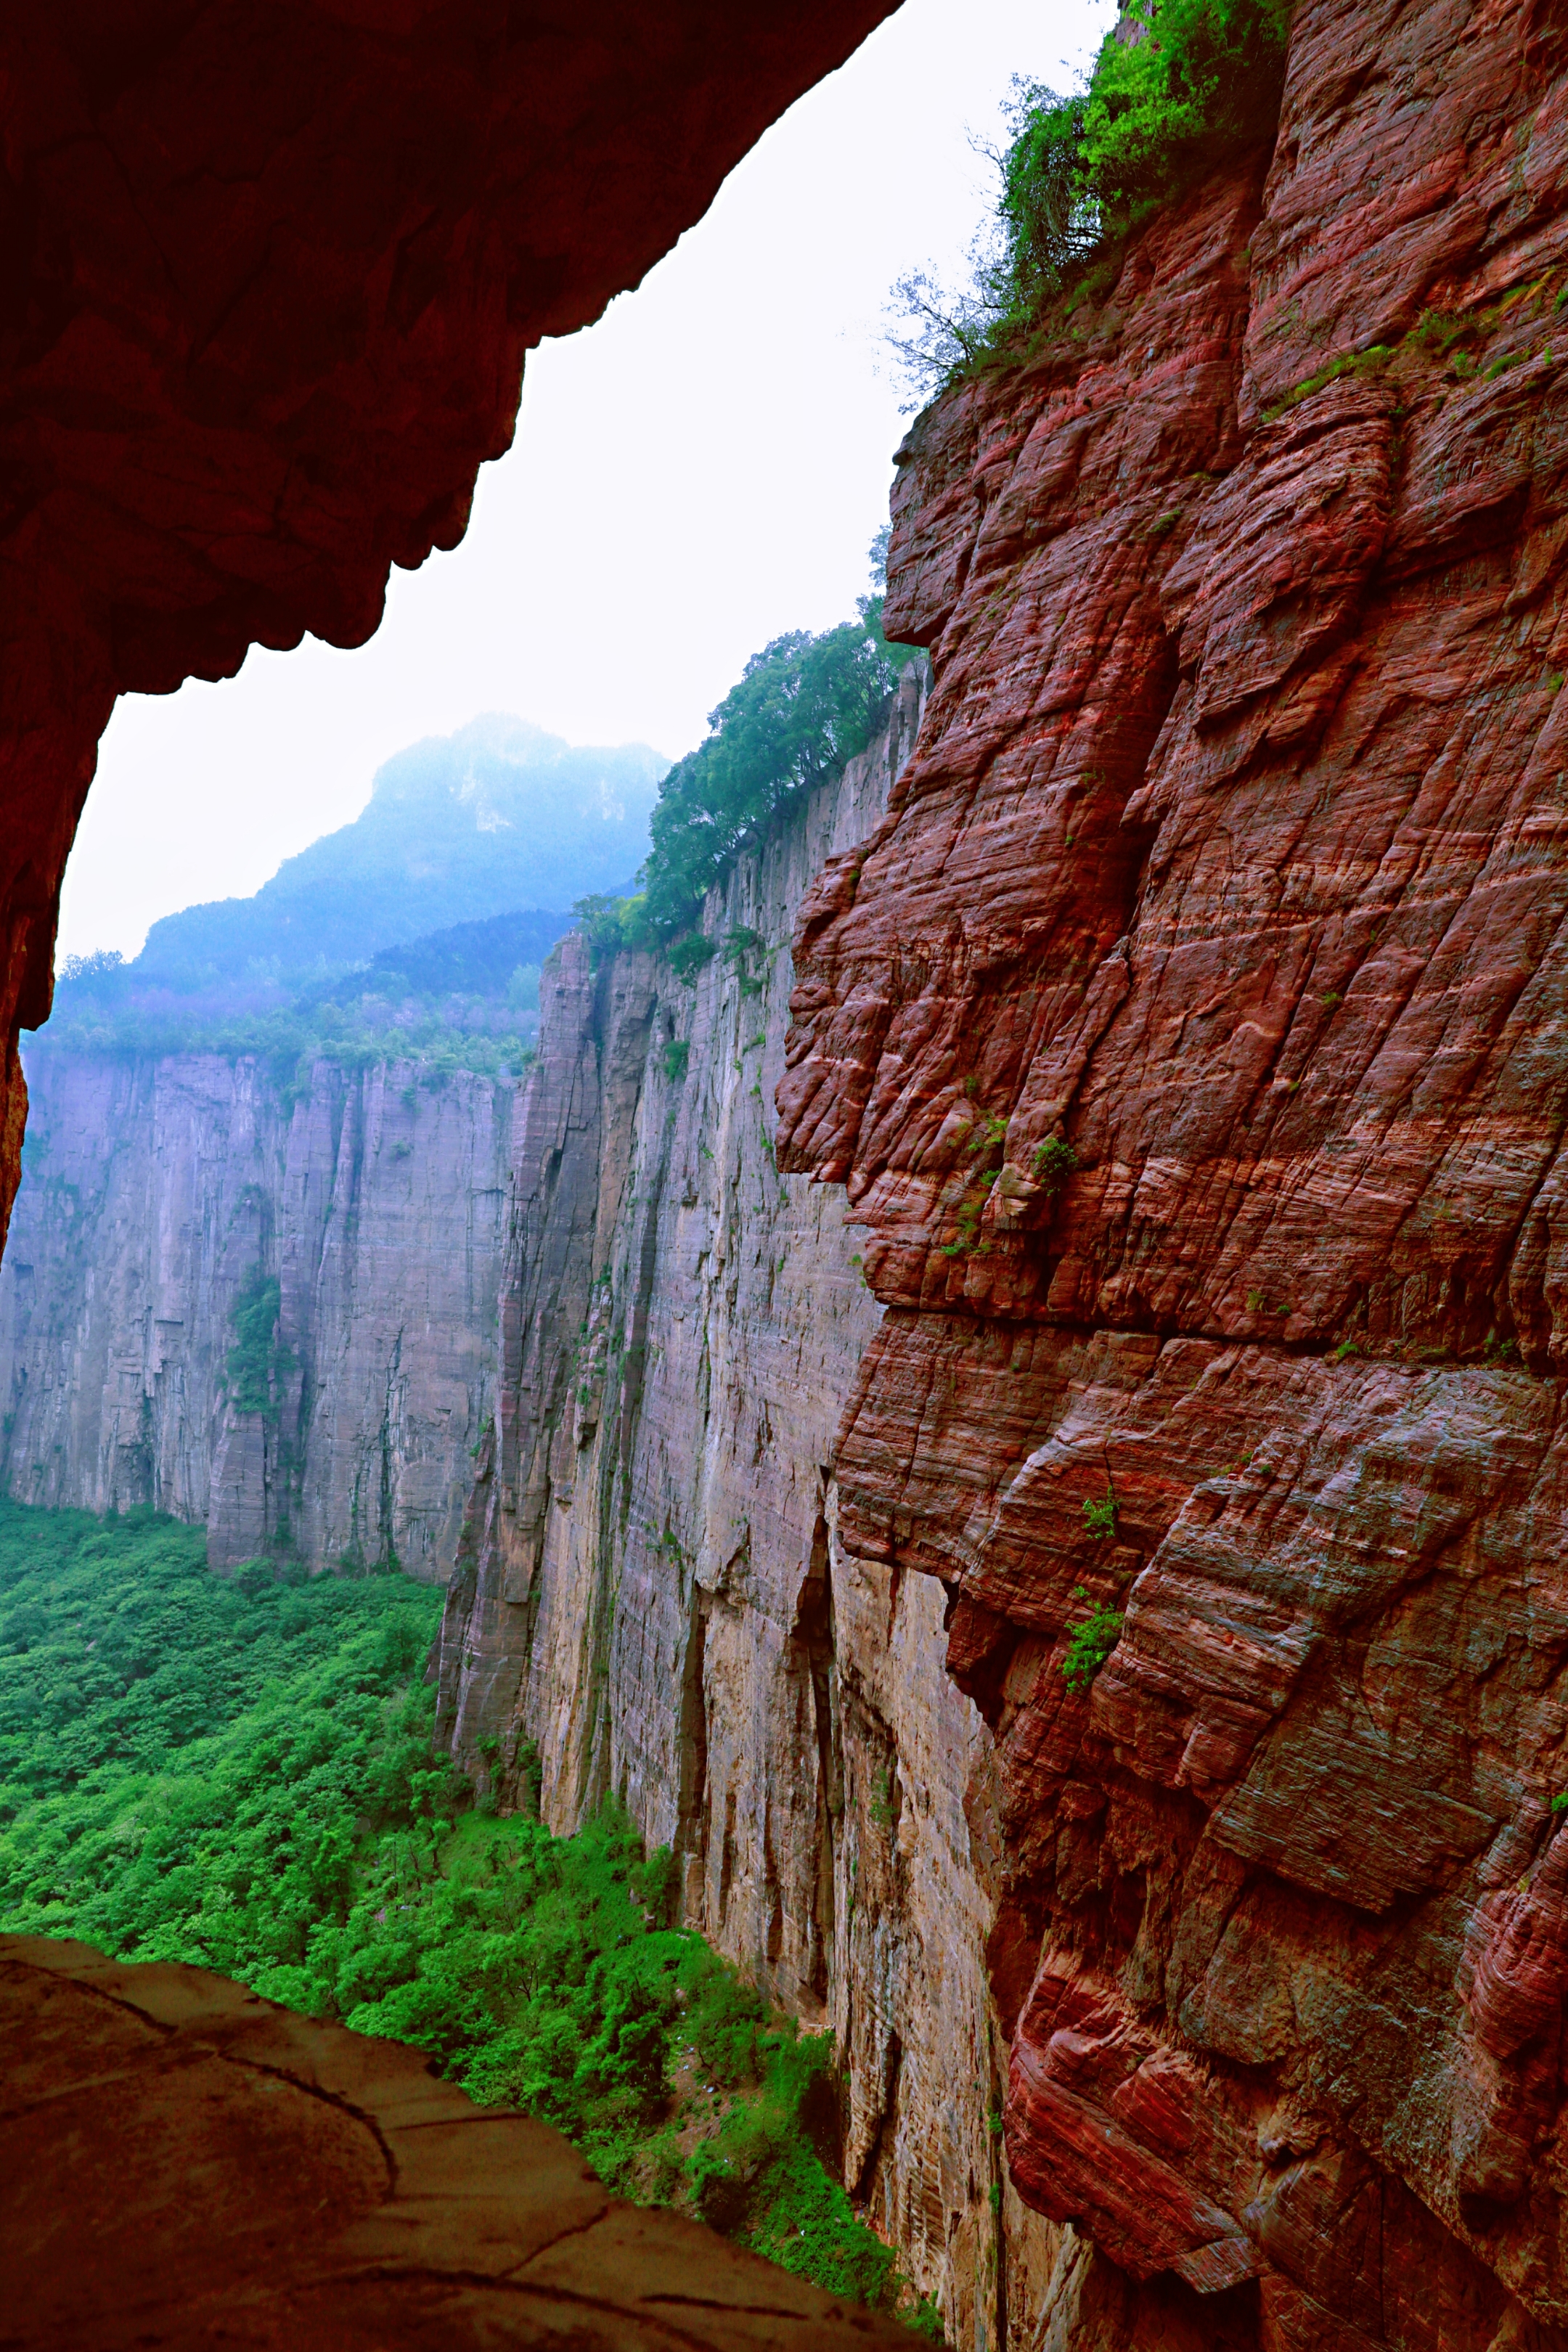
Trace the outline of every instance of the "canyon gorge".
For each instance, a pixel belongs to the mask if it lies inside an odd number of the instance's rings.
[[[997,2130],[1005,2072],[984,1972],[994,1889],[985,1841],[993,1746],[978,1710],[943,1675],[941,1586],[845,1551],[838,1538],[834,1442],[881,1319],[839,1196],[775,1170],[771,1096],[784,1065],[794,920],[819,867],[873,827],[916,738],[922,688],[907,669],[884,734],[735,867],[703,915],[715,954],[687,982],[649,952],[594,959],[576,936],[545,966],[539,1059],[516,1113],[513,1196],[504,1265],[498,1423],[486,1446],[442,1635],[439,1729],[458,1759],[508,1806],[537,1757],[544,1819],[566,1832],[612,1794],[679,1865],[682,1917],[813,2029],[830,2028],[844,2071],[843,2177],[962,2344],[994,2344],[1042,2303],[1057,2242],[1006,2183]]]
[[[438,1659],[441,1738],[490,1800],[570,1830],[611,1794],[678,1860],[681,1916],[839,2050],[844,2175],[965,2352],[1549,2352],[1568,2347],[1568,7],[1560,0],[1300,0],[1277,141],[1232,158],[1132,231],[1050,310],[1019,363],[969,373],[921,415],[898,457],[885,628],[916,647],[877,740],[739,861],[701,911],[706,961],[563,942],[543,971],[538,1060],[521,1088],[319,1071],[284,1121],[241,1066],[60,1069],[36,1212],[22,1195],[0,1296],[14,1353],[6,1476],[46,1501],[237,1498],[215,1558],[274,1539],[451,1576]],[[216,1283],[279,1280],[276,1378],[297,1452],[285,1477],[277,1421],[223,1404]],[[71,1240],[72,1189],[112,1241],[113,1280]],[[168,1171],[198,1165],[219,1136],[211,1213]]]
[[[946,2130],[929,2124],[924,1998],[947,1957],[970,2050],[1005,2039],[1007,2197],[1037,2214],[1014,2252],[1006,2339],[1056,2347],[1498,2347],[1568,2342],[1561,2168],[1568,1620],[1562,1475],[1565,604],[1568,17],[1552,5],[1317,5],[1295,11],[1279,133],[1152,220],[1042,328],[1028,362],[959,384],[921,417],[900,456],[886,626],[931,652],[933,690],[884,816],[833,845],[797,914],[773,1164],[844,1203],[807,1213],[746,1133],[746,953],[710,970],[687,1066],[650,974],[563,966],[557,1036],[592,1036],[536,1075],[522,1121],[499,1426],[451,1601],[443,1664],[456,1751],[506,1776],[520,1735],[538,1741],[556,1819],[612,1787],[684,1857],[689,1916],[846,2037],[852,2170],[931,2275],[965,2231],[982,2111],[944,1986]],[[778,1363],[774,1333],[846,1211],[870,1297],[827,1290]],[[778,945],[739,885],[722,924]],[[877,2079],[872,2015],[888,1995],[897,2054]],[[826,1449],[810,1391],[848,1395]],[[928,1678],[939,1632],[966,1712]],[[1091,1616],[1106,1636],[1089,1670],[1069,1672]],[[983,1933],[992,2010],[969,1991]]]
[[[794,100],[849,57],[893,0],[804,0],[759,15],[701,0],[650,10],[605,0],[570,12],[485,0],[64,0],[10,12],[0,32],[1,213],[6,227],[0,438],[0,654],[5,665],[0,837],[0,1239],[17,1181],[26,1099],[16,1040],[48,1015],[60,879],[115,697],[232,676],[251,646],[362,645],[380,623],[389,575],[463,538],[479,467],[511,446],[526,352],[595,320],[702,215],[728,172]]]

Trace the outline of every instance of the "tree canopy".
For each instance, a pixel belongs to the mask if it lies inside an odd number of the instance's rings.
[[[1043,310],[1095,266],[1102,252],[1239,149],[1274,137],[1282,91],[1292,0],[1130,0],[1119,26],[1105,37],[1088,81],[1067,95],[1021,78],[1014,82],[1009,142],[996,157],[1000,182],[993,223],[973,248],[971,284],[949,293],[923,271],[910,272],[894,289],[897,324],[888,339],[917,391],[926,399],[957,374],[1025,352]]]
[[[859,599],[859,618],[818,635],[798,630],[780,635],[750,658],[740,679],[710,714],[706,740],[666,774],[650,823],[651,851],[640,876],[640,895],[619,900],[601,895],[579,900],[574,910],[596,954],[623,946],[667,947],[692,930],[707,892],[724,877],[737,857],[760,845],[782,809],[836,774],[872,740],[902,667],[919,656],[916,649],[889,645],[882,635],[880,593]],[[873,548],[874,562],[885,556],[885,532]]]

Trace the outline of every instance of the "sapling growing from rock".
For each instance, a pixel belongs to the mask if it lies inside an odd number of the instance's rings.
[[[1123,1613],[1102,1603],[1095,1605],[1089,1616],[1073,1630],[1062,1671],[1070,1690],[1080,1692],[1089,1688],[1115,1647],[1124,1622]],[[1075,1598],[1088,1600],[1085,1587],[1075,1588]]]
[[[1036,1149],[1031,1160],[1031,1177],[1048,1198],[1052,1199],[1079,1165],[1071,1146],[1061,1138],[1051,1136],[1044,1139]]]
[[[1116,1530],[1117,1507],[1113,1490],[1109,1489],[1102,1498],[1085,1498],[1082,1508],[1087,1531],[1092,1539],[1100,1540],[1113,1536]]]

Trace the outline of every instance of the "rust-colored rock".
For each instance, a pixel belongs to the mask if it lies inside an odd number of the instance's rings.
[[[847,1549],[947,1583],[950,1666],[996,1738],[1004,1891],[991,1946],[997,2007],[1014,2026],[1006,2138],[1014,2181],[1036,2208],[1089,2234],[1122,2281],[1064,2260],[1053,2283],[1053,2347],[1224,2342],[1282,2352],[1486,2352],[1568,2345],[1563,2026],[1568,1642],[1568,19],[1558,6],[1302,0],[1276,152],[1243,160],[1152,225],[1037,362],[954,392],[915,427],[896,494],[889,625],[931,648],[936,681],[915,753],[879,829],[830,866],[803,913],[778,1162],[845,1183],[887,1308],[836,1461]],[[1068,1644],[1096,1603],[1121,1612],[1120,1638],[1089,1689],[1068,1685]]]
[[[1061,2235],[1005,2189],[996,2129],[1007,2061],[987,1994],[992,1748],[984,1723],[943,1674],[941,1589],[845,1550],[829,1461],[879,1309],[861,1279],[841,1197],[775,1172],[767,1107],[788,1027],[791,923],[822,859],[874,824],[916,732],[921,679],[910,669],[880,737],[837,779],[797,803],[707,899],[701,925],[721,951],[688,982],[646,953],[592,961],[581,938],[567,938],[544,970],[539,1060],[517,1107],[495,1438],[487,1442],[442,1632],[439,1727],[459,1762],[510,1804],[532,1741],[549,1825],[569,1832],[613,1790],[679,1864],[681,1916],[813,2031],[831,2030],[843,2080],[842,2174],[855,2204],[899,2251],[903,2275],[937,2303],[954,2345],[1001,2344],[1036,2298]]]
[[[436,2074],[426,2053],[297,2016],[208,1971],[178,1965],[122,1966],[76,1942],[0,1937],[0,2270],[5,2281],[4,2341],[22,2352],[123,2352],[153,2344],[173,2352],[207,2352],[215,2344],[279,2352],[484,2352],[492,2347],[582,2347],[582,2352],[665,2352],[689,2347],[889,2352],[910,2340],[903,2328],[835,2300],[682,2218],[613,2201],[561,2135],[512,2112],[481,2109]]]
[[[390,565],[413,566],[462,537],[478,467],[510,444],[525,349],[584,324],[668,249],[767,124],[889,13],[889,0],[805,0],[759,11],[698,0],[653,8],[602,0],[571,9],[469,0],[56,0],[9,13],[0,37],[0,673],[5,684],[0,740],[0,1239],[15,1185],[25,1100],[14,1037],[47,1014],[58,882],[114,697],[232,674],[252,643],[288,648],[307,633],[357,646],[377,626]]]

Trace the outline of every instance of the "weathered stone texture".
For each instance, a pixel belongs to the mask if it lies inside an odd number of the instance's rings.
[[[513,2112],[479,2108],[437,2074],[427,2053],[300,2017],[200,1968],[165,1964],[124,1966],[71,1941],[0,1936],[0,2271],[5,2279],[5,2342],[19,2352],[127,2352],[153,2344],[170,2352],[207,2352],[214,2345],[279,2352],[896,2352],[912,2341],[898,2324],[845,2305],[680,2216],[612,2200],[569,2143],[548,2126]]]
[[[703,929],[724,947],[689,988],[652,957],[621,956],[595,971],[574,937],[545,969],[541,1052],[516,1120],[513,1224],[503,1286],[498,1440],[482,1459],[473,1517],[442,1635],[442,1726],[458,1756],[515,1797],[524,1741],[538,1745],[546,1818],[565,1830],[611,1790],[682,1863],[683,1916],[813,2028],[832,2027],[847,2066],[845,2179],[968,2344],[992,2341],[1008,2283],[1053,2259],[1058,2237],[1010,2195],[997,2216],[1002,2053],[984,1987],[991,1746],[978,1713],[942,1674],[941,1591],[858,1557],[839,1540],[831,1465],[837,1433],[879,1318],[837,1197],[774,1171],[768,1136],[791,986],[789,927],[817,866],[874,822],[914,730],[919,691],[909,677],[890,731],[709,900]],[[684,1076],[672,1076],[671,1038],[689,1046]]]
[[[308,630],[338,646],[360,645],[378,625],[388,574],[461,539],[479,467],[510,446],[526,350],[588,323],[670,248],[765,128],[889,13],[889,0],[800,0],[759,11],[712,0],[584,0],[569,10],[538,0],[52,0],[0,20],[0,1243],[16,1184],[25,1102],[16,1032],[47,1017],[59,881],[114,697],[233,674],[252,643],[291,648]]]
[[[271,1551],[292,1552],[315,1567],[398,1562],[413,1575],[444,1580],[455,1557],[476,1441],[493,1403],[494,1334],[513,1097],[510,1084],[457,1075],[432,1086],[416,1067],[394,1063],[354,1073],[318,1062],[305,1094],[289,1101],[258,1062],[203,1055],[133,1058],[54,1054],[38,1056],[28,1164],[0,1278],[0,1480],[17,1500],[100,1510],[145,1503],[209,1525],[209,1558],[220,1568]],[[236,1302],[258,1274],[279,1281],[276,1416],[237,1410],[225,1383]]]
[[[887,818],[827,869],[801,916],[778,1163],[846,1184],[884,1317],[836,1454],[840,1542],[897,1580],[923,1570],[947,1586],[949,1666],[994,1733],[1000,1829],[992,1985],[1012,2038],[1006,2142],[1015,2187],[1100,2250],[1064,2242],[1039,2338],[1064,2352],[1173,2344],[1457,2352],[1568,2345],[1561,2064],[1568,1789],[1568,1514],[1563,1445],[1568,801],[1568,16],[1552,5],[1305,2],[1295,13],[1279,146],[1221,174],[1146,230],[1036,362],[948,395],[910,435],[896,494],[888,624],[931,650],[935,689]],[[1123,1612],[1119,1640],[1090,1689],[1068,1685],[1068,1642],[1097,1602]]]

